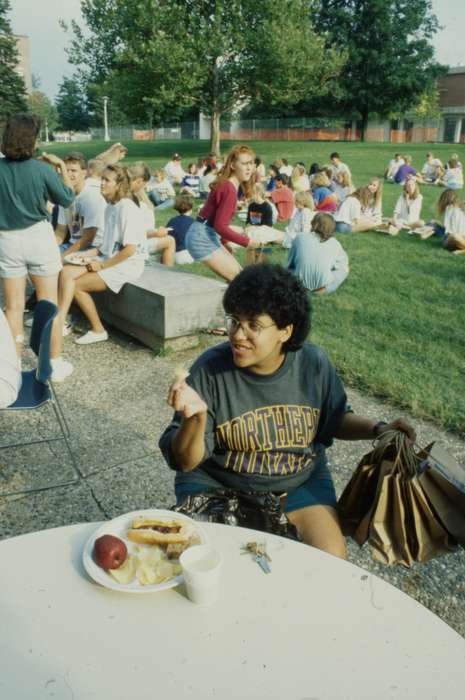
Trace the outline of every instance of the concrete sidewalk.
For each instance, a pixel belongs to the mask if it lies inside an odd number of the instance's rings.
[[[174,366],[183,362],[187,367],[203,348],[157,358],[150,350],[111,329],[111,341],[90,346],[76,346],[73,334],[65,340],[65,357],[75,364],[75,373],[56,389],[72,431],[72,449],[86,478],[80,485],[37,494],[0,500],[0,537],[9,537],[28,532],[79,522],[101,521],[132,510],[154,507],[168,507],[174,503],[173,474],[165,464],[157,446],[158,438],[170,419],[171,411],[166,404],[167,390],[173,376]],[[465,554],[463,550],[410,569],[385,567],[373,561],[368,549],[349,543],[349,556],[351,561],[383,578],[418,600],[465,637]],[[0,490],[10,490],[15,487],[39,485],[72,476],[68,458],[61,442],[51,446],[39,445],[0,451]],[[0,414],[1,441],[41,434],[55,427],[46,408],[34,415]],[[339,494],[349,479],[362,455],[370,449],[371,443],[337,442],[329,452],[334,480]],[[465,442],[424,421],[410,418],[417,428],[419,445],[436,439],[461,462],[465,462]],[[389,420],[398,416],[399,410],[350,390],[349,398],[356,412],[378,419]],[[32,354],[28,351],[25,365],[35,366]],[[205,336],[202,341],[203,347],[218,341]]]

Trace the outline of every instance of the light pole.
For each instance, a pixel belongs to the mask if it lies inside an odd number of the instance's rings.
[[[49,136],[48,125],[48,121],[49,120],[45,119],[45,142],[48,143],[49,143]]]
[[[106,142],[110,141],[110,138],[108,128],[108,116],[107,111],[108,97],[104,95],[103,99],[104,115],[104,141]]]

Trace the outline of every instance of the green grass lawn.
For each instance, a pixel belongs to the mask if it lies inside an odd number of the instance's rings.
[[[347,384],[384,398],[418,416],[431,418],[436,423],[459,432],[465,431],[465,256],[455,256],[442,249],[439,240],[419,241],[403,232],[394,238],[372,232],[337,236],[349,254],[351,270],[348,280],[333,296],[315,298],[311,339],[326,350]],[[454,152],[458,152],[461,160],[465,164],[465,147],[452,144],[377,144],[283,141],[279,142],[249,142],[267,165],[278,157],[286,157],[291,164],[297,161],[327,163],[332,150],[337,150],[351,168],[356,186],[364,184],[374,175],[382,176],[386,164],[396,151],[412,154],[414,166],[420,169],[428,149],[444,161]],[[130,142],[127,162],[142,159],[151,167],[163,166],[174,151],[181,152],[184,165],[209,151],[209,143],[204,141],[166,141],[158,143]],[[77,147],[91,158],[108,146],[101,141],[83,144],[51,144],[49,150],[61,155]],[[439,188],[423,186],[423,219],[436,217],[435,204],[441,192]],[[401,188],[389,183],[384,186],[383,213],[390,216]],[[182,269],[213,276],[202,264],[195,264]],[[158,213],[157,223],[161,225],[173,214],[172,209]],[[285,263],[286,252],[276,250],[271,257],[274,262]],[[231,144],[223,143],[225,153]]]

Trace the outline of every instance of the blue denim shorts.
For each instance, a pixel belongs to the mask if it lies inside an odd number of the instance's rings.
[[[336,508],[337,500],[335,489],[329,470],[325,461],[316,466],[306,481],[288,494],[284,511],[291,512],[310,506],[319,505],[325,505]],[[223,484],[210,476],[200,466],[198,468],[189,472],[177,472],[175,479],[175,491],[177,505],[181,504],[189,495],[195,495],[217,489],[226,488]],[[245,477],[244,491],[247,491],[247,477]]]
[[[205,222],[194,221],[188,229],[185,240],[185,247],[195,261],[201,261],[207,259],[214,253],[221,248],[221,243],[220,238],[214,229]]]
[[[336,222],[336,233],[351,233],[352,231],[352,225],[345,222]]]

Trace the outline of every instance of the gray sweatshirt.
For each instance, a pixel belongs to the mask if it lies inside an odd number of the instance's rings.
[[[196,361],[187,380],[207,404],[208,410],[205,438],[205,460],[199,467],[227,487],[261,491],[268,490],[278,491],[296,487],[307,479],[319,460],[325,460],[325,446],[330,446],[334,435],[347,409],[347,398],[341,381],[326,355],[316,346],[308,344],[296,352],[288,352],[282,366],[271,375],[259,375],[246,369],[239,369],[234,364],[229,343],[224,343],[206,351]],[[160,439],[160,447],[169,466],[176,470],[177,466],[171,448],[171,439],[181,423],[181,414],[175,413],[172,421]]]

